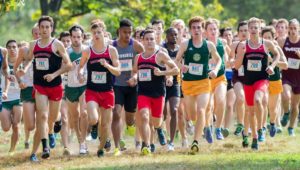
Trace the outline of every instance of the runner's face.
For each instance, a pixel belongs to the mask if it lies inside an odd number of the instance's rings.
[[[230,43],[232,42],[233,38],[232,31],[228,30],[223,33],[223,38],[226,39],[227,42]]]
[[[180,23],[179,23],[175,25],[175,27],[178,31],[178,35],[179,37],[183,37],[183,36],[185,29],[184,25]]]
[[[209,24],[207,27],[207,31],[206,29],[207,33],[207,36],[210,38],[214,38],[218,37],[218,27],[215,23],[211,23],[213,24]]]
[[[77,47],[79,47],[82,43],[83,39],[83,35],[81,31],[82,30],[74,30],[73,32],[72,30],[71,38],[72,46]]]
[[[176,44],[177,42],[178,37],[178,33],[176,29],[174,29],[168,33],[166,37],[167,38],[167,42],[172,44]]]
[[[51,32],[52,34],[53,29],[50,22],[48,21],[42,21],[39,26],[39,30],[41,38],[46,38],[51,37]]]
[[[276,32],[278,35],[279,36],[286,36],[287,34],[287,28],[286,30],[287,26],[285,23],[278,23],[276,27]]]
[[[263,34],[263,38],[269,40],[273,40],[273,38],[271,32],[266,32]]]
[[[119,36],[120,40],[122,40],[126,42],[129,42],[132,34],[132,27],[122,27],[120,28],[119,29]]]
[[[104,38],[104,32],[103,28],[99,27],[96,28],[91,30],[92,31],[93,41],[97,41],[105,39]]]
[[[247,25],[244,25],[239,28],[238,36],[240,41],[248,39],[249,36],[248,27]]]
[[[249,26],[249,30],[250,36],[258,37],[260,32],[260,25],[259,24],[255,22],[256,23],[250,23]]]
[[[137,41],[142,42],[142,40],[140,36],[141,31],[138,31],[134,34],[136,35],[135,38]]]
[[[203,31],[202,27],[201,22],[195,22],[191,24],[191,29],[190,27],[192,37],[194,37],[201,36],[203,32]]]
[[[161,23],[157,23],[159,24],[154,24],[153,27],[154,31],[155,29],[156,35],[157,37],[161,37],[163,33],[164,32],[163,27]]]
[[[71,46],[71,40],[70,36],[66,36],[61,38],[61,42],[62,42],[65,48],[67,48]]]
[[[18,48],[17,43],[13,42],[12,42],[8,44],[6,48],[7,48],[9,57],[16,57],[18,52]]]
[[[32,35],[34,40],[38,39],[40,35],[39,32],[39,28],[38,27],[34,27],[32,30]]]
[[[290,23],[289,26],[289,34],[292,36],[298,36],[299,32],[298,34],[299,28],[299,24],[295,23]]]
[[[155,41],[155,34],[153,33],[146,33],[148,34],[144,35],[143,42],[144,47],[147,49],[154,49],[156,44]]]

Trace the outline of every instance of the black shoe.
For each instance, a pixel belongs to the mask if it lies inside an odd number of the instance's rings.
[[[50,157],[50,149],[48,148],[44,148],[42,153],[41,156],[43,159],[46,159]]]
[[[55,121],[54,128],[54,133],[59,133],[61,129],[62,125],[62,121],[61,120],[56,122]]]

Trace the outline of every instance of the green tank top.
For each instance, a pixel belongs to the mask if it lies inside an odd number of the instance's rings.
[[[189,70],[185,73],[183,73],[183,80],[186,81],[193,81],[200,80],[208,78],[208,62],[210,57],[210,53],[207,44],[207,40],[203,40],[203,43],[201,47],[199,48],[194,47],[192,40],[191,38],[188,43],[188,46],[184,54],[184,64],[188,66]]]
[[[224,50],[224,46],[221,40],[219,39],[217,40],[216,49],[217,51],[220,56],[221,60],[221,65],[217,75],[217,77],[219,77],[223,75],[224,75],[225,71],[225,67],[224,56],[225,52]]]
[[[281,79],[279,67],[276,66],[274,69],[274,74],[269,76],[269,81],[277,81]],[[269,53],[273,59],[274,55],[271,53]]]

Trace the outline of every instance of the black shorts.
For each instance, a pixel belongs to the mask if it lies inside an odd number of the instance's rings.
[[[179,85],[175,85],[170,87],[166,86],[166,95],[165,100],[166,102],[169,98],[174,97],[181,97],[180,92],[180,87]]]
[[[137,87],[118,86],[114,86],[115,100],[115,104],[120,104],[118,105],[124,106],[124,110],[127,112],[132,112],[130,113],[136,112],[137,102]]]
[[[227,91],[231,90],[233,87],[233,83],[231,79],[227,79]]]

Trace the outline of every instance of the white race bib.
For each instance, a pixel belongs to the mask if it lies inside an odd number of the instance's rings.
[[[131,71],[132,69],[132,60],[130,59],[126,59],[128,60],[120,60],[121,70],[122,71]]]
[[[261,71],[262,64],[260,60],[248,60],[247,66],[247,70],[250,71]]]
[[[200,77],[203,73],[203,64],[189,63],[189,70],[188,70],[190,74],[196,75],[200,75]]]
[[[242,64],[241,66],[238,70],[238,76],[244,76],[244,66]]]
[[[210,59],[209,62],[209,70],[212,70],[216,68],[216,64],[214,63],[212,59]]]
[[[68,74],[67,82],[69,83],[66,83],[70,86],[75,86],[79,84],[80,84],[78,78],[77,79],[78,74],[76,73],[79,71],[72,71],[68,72]]]
[[[14,82],[10,82],[10,84],[9,88],[12,89],[18,89],[19,87],[17,82],[15,80]]]
[[[96,84],[103,84],[107,83],[106,78],[106,72],[99,72],[93,71],[91,77],[92,75],[91,79],[92,77],[92,82]]]
[[[293,69],[299,69],[300,64],[300,60],[299,59],[289,58],[288,59],[288,68]]]
[[[151,81],[151,69],[141,69],[137,72],[139,73],[139,81]]]
[[[39,70],[49,70],[49,63],[48,58],[37,58],[35,59],[36,61],[36,69]]]

